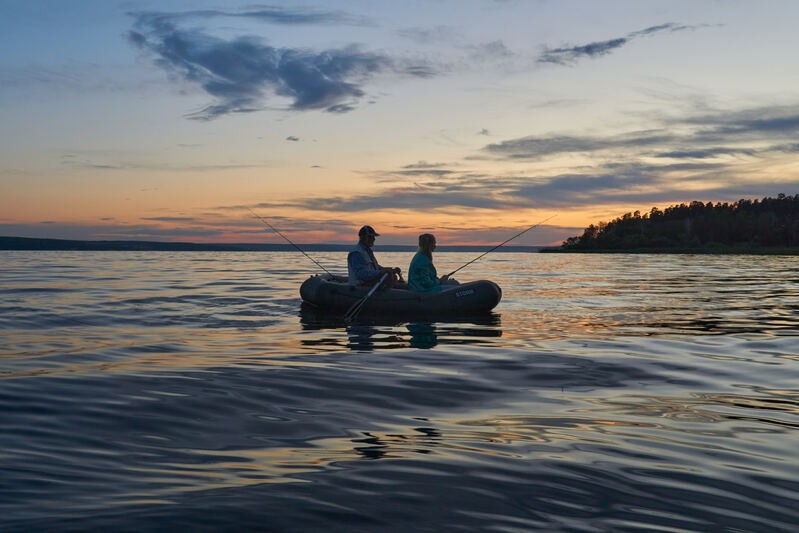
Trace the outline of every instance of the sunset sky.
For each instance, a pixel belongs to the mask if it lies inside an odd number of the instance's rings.
[[[413,244],[419,232],[433,231],[441,244],[496,243],[547,217],[558,215],[514,244],[552,244],[582,232],[585,226],[630,212],[697,200],[717,202],[799,193],[799,1],[638,1],[475,0],[274,2],[230,1],[0,0],[0,235],[55,238],[174,240],[200,242],[283,242],[250,214],[250,208],[298,243],[354,241],[359,226],[371,223],[382,235],[377,244]]]

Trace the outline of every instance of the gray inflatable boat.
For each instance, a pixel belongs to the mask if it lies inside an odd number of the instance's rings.
[[[500,302],[502,294],[501,288],[493,281],[481,280],[448,287],[444,291],[423,293],[402,289],[377,289],[364,304],[361,314],[376,315],[399,315],[432,318],[440,316],[453,316],[486,313],[491,310]],[[300,294],[303,301],[321,310],[335,313],[344,312],[369,293],[370,287],[349,285],[346,277],[324,274],[309,277],[300,287]]]

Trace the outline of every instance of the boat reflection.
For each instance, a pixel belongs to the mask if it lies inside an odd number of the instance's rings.
[[[425,320],[412,320],[399,316],[375,317],[362,315],[352,323],[345,322],[342,316],[323,312],[311,306],[303,305],[300,311],[300,322],[304,333],[308,334],[313,338],[305,338],[302,342],[304,346],[325,347],[358,351],[366,351],[409,348],[430,349],[440,345],[491,344],[502,335],[500,316],[495,313],[458,317],[448,317],[443,321]]]

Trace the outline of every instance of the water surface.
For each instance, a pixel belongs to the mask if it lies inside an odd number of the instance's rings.
[[[492,279],[503,287],[503,300],[491,315],[449,322],[394,322],[363,317],[354,324],[301,309],[297,287],[318,268],[298,253],[0,252],[0,529],[5,531],[58,530],[253,529],[283,531],[457,531],[795,531],[799,520],[799,257],[492,254],[458,273],[461,280]],[[473,258],[470,254],[437,253],[438,270],[450,271]],[[312,256],[332,271],[342,271],[343,253],[317,253]],[[406,267],[412,254],[381,253],[381,262]]]

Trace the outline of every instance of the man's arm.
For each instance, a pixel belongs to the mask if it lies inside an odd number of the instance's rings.
[[[385,267],[379,264],[372,250],[369,248],[368,252],[371,258],[378,270],[391,275],[401,276],[401,269],[398,267]]]

